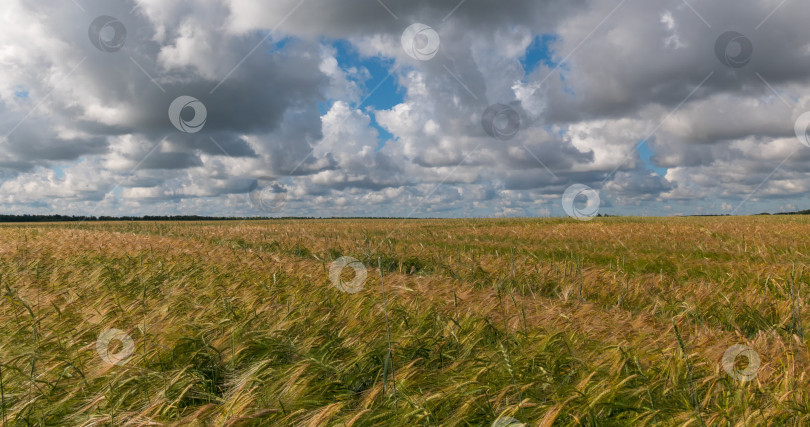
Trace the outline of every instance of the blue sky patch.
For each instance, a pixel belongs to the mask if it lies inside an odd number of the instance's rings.
[[[662,177],[666,176],[667,168],[658,167],[652,162],[652,158],[654,154],[646,140],[642,144],[638,145],[636,150],[640,158],[647,169],[653,172]]]
[[[396,75],[389,75],[395,60],[378,57],[362,57],[348,41],[340,40],[331,44],[336,50],[336,58],[340,67],[344,70],[348,70],[352,68],[366,69],[370,78],[364,82],[354,80],[365,88],[363,98],[367,97],[360,108],[371,107],[378,110],[389,109],[404,101],[402,88],[398,86]]]
[[[15,91],[15,97],[19,98],[26,99],[29,97],[29,91],[23,87],[22,86],[18,86],[18,87]]]
[[[268,51],[270,54],[283,50],[286,46],[290,40],[289,36],[281,39],[272,41],[272,47]]]
[[[372,110],[388,110],[404,101],[403,90],[397,83],[397,76],[391,73],[395,60],[378,57],[362,57],[348,41],[340,40],[331,44],[336,50],[336,57],[339,67],[345,71],[354,68],[367,70],[369,78],[364,81],[353,80],[364,90],[360,100],[361,105],[353,106],[365,111]],[[393,135],[379,124],[371,113],[371,124],[379,133],[378,140],[380,149],[384,146],[386,141],[393,139]]]
[[[554,52],[551,45],[558,40],[558,36],[554,34],[543,34],[537,36],[534,40],[528,47],[524,56],[520,61],[525,71],[526,76],[530,74],[542,65],[553,68],[558,65],[553,58]]]

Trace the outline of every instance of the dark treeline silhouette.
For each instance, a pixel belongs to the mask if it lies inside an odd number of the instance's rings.
[[[230,220],[240,220],[263,219],[261,218],[239,218],[217,217],[209,217],[192,215],[182,216],[125,216],[121,217],[105,216],[77,216],[55,215],[0,215],[0,222],[82,222],[105,221],[207,221]]]
[[[371,217],[296,217],[292,216],[286,217],[218,217],[191,215],[157,216],[152,215],[142,216],[88,216],[48,215],[16,215],[0,214],[0,223],[14,223],[29,222],[33,223],[50,222],[83,222],[124,221],[222,221],[245,220],[274,220],[293,219],[297,220],[332,219],[397,219],[402,220],[439,219],[435,218]],[[810,215],[810,210],[802,210],[802,211],[771,214],[772,213],[761,213],[755,215]],[[704,214],[700,215],[682,215],[688,217],[701,217],[730,216],[727,214]],[[617,215],[599,214],[598,217],[614,217]]]
[[[803,210],[801,211],[795,212],[781,213],[775,214],[778,215],[810,215],[810,210]]]
[[[436,219],[434,218],[413,218],[391,217],[294,217],[218,217],[191,215],[161,216],[123,216],[119,217],[107,216],[78,216],[56,215],[6,215],[0,214],[0,223],[29,222],[90,222],[113,221],[222,221],[245,220],[274,220],[293,219],[297,220],[316,219],[400,219],[404,220],[411,219]]]

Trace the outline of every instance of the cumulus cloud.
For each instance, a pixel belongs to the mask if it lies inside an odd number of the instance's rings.
[[[810,152],[794,136],[794,121],[809,108],[810,30],[803,22],[810,5],[799,2],[710,0],[646,2],[640,0],[544,1],[516,0],[507,5],[484,0],[396,1],[207,0],[191,2],[77,0],[73,2],[10,0],[2,17],[0,84],[0,203],[5,211],[21,213],[261,215],[244,195],[258,179],[271,179],[286,190],[289,198],[281,215],[545,216],[562,214],[560,198],[567,187],[578,182],[599,190],[606,213],[622,214],[719,211],[745,213],[803,205]],[[184,133],[169,121],[169,105],[180,96],[193,97],[205,106],[206,120],[198,133]],[[431,27],[440,42],[435,57],[423,61],[402,49],[402,31],[415,22]],[[98,16],[111,16],[126,30],[123,45],[101,50],[88,29]],[[481,121],[492,104],[508,106],[519,130],[508,137],[493,137]],[[730,30],[741,35],[718,52],[718,37]],[[98,36],[109,43],[118,27],[108,26]],[[389,106],[371,102],[387,91]],[[184,108],[181,120],[194,120],[194,112]]]

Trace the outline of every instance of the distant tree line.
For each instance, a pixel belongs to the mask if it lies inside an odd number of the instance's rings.
[[[775,214],[778,215],[810,215],[810,210],[803,210],[801,211],[795,212],[781,213]]]
[[[157,216],[122,216],[118,217],[112,216],[78,216],[56,215],[4,215],[0,214],[0,223],[29,222],[90,222],[113,221],[222,221],[245,220],[271,220],[294,219],[298,220],[315,219],[427,219],[436,219],[434,218],[412,218],[390,217],[328,217],[324,218],[308,217],[217,217],[193,215]]]
[[[0,215],[0,222],[83,222],[106,221],[209,221],[241,219],[247,220],[252,219],[263,219],[261,218],[239,218],[217,217],[209,217],[193,215],[171,216],[124,216],[120,217],[106,216],[77,216],[55,215]]]
[[[297,220],[316,219],[397,219],[402,220],[439,219],[437,218],[414,218],[392,217],[281,217],[221,217],[190,215],[158,216],[151,215],[143,216],[83,216],[53,215],[6,215],[0,214],[0,223],[39,222],[90,222],[113,221],[222,221],[245,220],[274,220],[293,219]],[[757,215],[810,215],[810,210],[801,210],[803,211],[772,214],[768,213],[761,213]],[[727,214],[705,214],[701,215],[685,215],[698,217],[725,216],[730,216]],[[613,217],[616,215],[599,214],[598,217]]]

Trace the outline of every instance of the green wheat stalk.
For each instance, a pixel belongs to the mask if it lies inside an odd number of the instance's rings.
[[[385,360],[384,369],[384,378],[383,391],[386,392],[387,388],[387,378],[389,365],[391,370],[392,385],[395,402],[397,398],[395,376],[395,370],[392,358],[392,347],[390,333],[389,318],[387,310],[387,302],[385,294],[383,275],[381,264],[381,258],[378,256],[378,271],[380,275],[381,288],[382,290],[383,304],[386,322],[386,333],[388,348]]]
[[[700,405],[698,400],[693,378],[691,365],[689,361],[685,346],[677,326],[673,318],[672,322],[675,334],[679,345],[683,355],[684,360],[686,364],[688,377],[691,391],[691,395],[698,419],[701,425],[705,427],[705,423],[703,422],[700,410]]]

